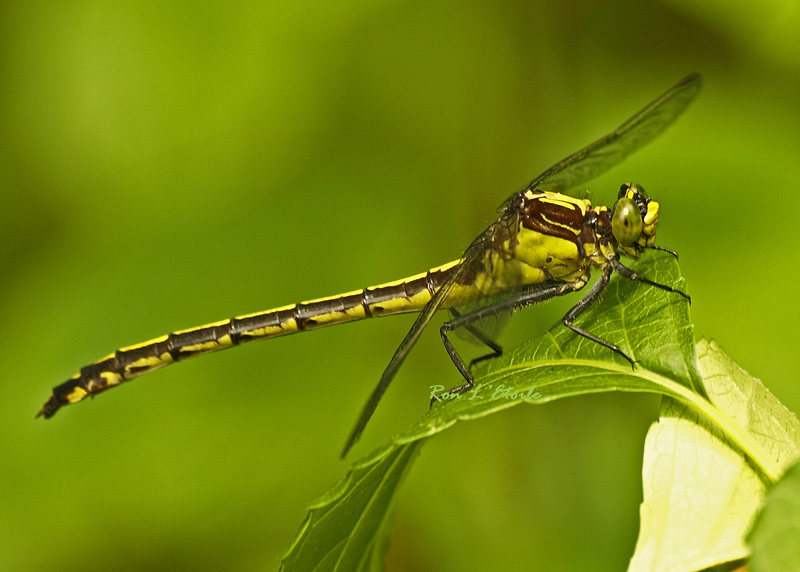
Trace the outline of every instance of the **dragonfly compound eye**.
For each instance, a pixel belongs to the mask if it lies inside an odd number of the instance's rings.
[[[649,198],[644,188],[640,185],[636,183],[628,183],[621,185],[617,198],[620,199],[624,197],[633,198],[639,198],[645,201]]]
[[[636,183],[630,183],[629,187],[635,197],[637,195],[646,200],[649,198],[647,193],[644,188],[640,185]]]
[[[634,200],[623,196],[616,204],[612,216],[612,232],[617,241],[624,246],[629,246],[638,240],[642,233],[643,223],[640,211]]]

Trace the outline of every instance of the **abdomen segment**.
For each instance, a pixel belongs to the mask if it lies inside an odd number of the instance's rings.
[[[61,406],[77,402],[161,367],[193,356],[228,348],[244,343],[371,317],[419,311],[448,279],[460,261],[457,260],[423,273],[400,280],[331,297],[318,299],[233,318],[187,330],[177,331],[137,345],[122,348],[100,360],[84,367],[66,382],[54,388],[52,394],[37,415],[50,418]],[[457,285],[451,295],[459,298],[459,303],[471,296],[472,287]]]

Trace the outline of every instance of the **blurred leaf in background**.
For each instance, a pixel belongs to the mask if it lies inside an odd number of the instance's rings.
[[[603,134],[690,71],[703,72],[707,83],[696,105],[661,139],[588,187],[595,203],[611,203],[621,182],[638,181],[663,204],[659,242],[678,251],[693,299],[692,316],[698,336],[714,337],[737,363],[761,379],[791,410],[800,410],[795,363],[800,302],[795,297],[800,265],[793,198],[800,175],[800,49],[797,2],[583,2],[338,2],[110,4],[95,1],[0,5],[0,341],[4,354],[0,454],[0,568],[12,570],[245,570],[274,568],[305,515],[305,505],[336,482],[345,469],[336,456],[356,415],[412,319],[374,320],[239,348],[165,369],[44,422],[32,418],[54,385],[116,348],[180,328],[402,277],[457,257],[504,199],[552,163]],[[519,408],[448,432],[426,446],[400,497],[388,563],[389,570],[507,569],[616,570],[626,566],[636,541],[644,434],[659,410],[653,396],[607,395],[568,400],[537,409]],[[459,381],[436,335],[426,335],[409,359],[355,454],[362,454],[427,411],[427,387]],[[549,327],[574,300],[568,299],[521,313],[503,341],[509,347]]]

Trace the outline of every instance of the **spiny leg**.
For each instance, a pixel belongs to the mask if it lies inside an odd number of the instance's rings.
[[[580,289],[584,283],[554,283],[544,287],[539,287],[521,291],[507,298],[468,314],[460,315],[454,310],[454,319],[441,326],[440,332],[444,345],[454,364],[467,383],[434,397],[431,402],[439,401],[442,397],[462,392],[474,387],[474,380],[449,338],[448,332],[459,327],[464,327],[478,339],[494,350],[494,353],[479,358],[470,364],[500,355],[503,350],[471,324],[493,314],[505,311],[513,311],[552,297]],[[616,271],[625,278],[642,282],[666,291],[679,294],[691,302],[690,296],[669,286],[649,280],[623,265],[616,259],[611,259],[598,280],[587,295],[576,304],[562,319],[563,324],[576,333],[617,353],[623,357],[634,367],[635,361],[617,346],[575,325],[573,321],[598,299],[609,284],[611,273]],[[663,248],[658,249],[669,252],[677,257],[673,251]]]
[[[608,285],[612,271],[616,271],[623,277],[650,285],[666,291],[679,294],[691,302],[690,296],[669,286],[652,281],[638,274],[631,269],[621,264],[618,259],[612,258],[599,279],[588,294],[565,315],[561,322],[573,331],[617,353],[629,361],[632,367],[636,363],[633,359],[623,352],[619,347],[604,340],[574,325],[573,320],[589,307],[592,303],[596,301]],[[677,253],[665,248],[657,248],[669,252],[677,257]]]
[[[567,327],[576,333],[611,350],[625,358],[634,367],[634,360],[627,355],[617,346],[608,342],[573,324],[573,320],[586,310],[593,303],[599,298],[608,285],[611,274],[614,269],[612,265],[607,266],[598,280],[586,296],[577,303],[562,319],[562,323]]]
[[[470,313],[458,316],[442,325],[440,332],[445,347],[454,364],[466,381],[466,383],[432,398],[431,404],[440,400],[445,396],[460,393],[473,387],[474,379],[457,352],[448,336],[448,332],[460,327],[468,328],[474,323],[494,314],[507,311],[514,311],[544,300],[580,289],[583,283],[563,283],[555,282],[544,287],[540,285],[524,290],[519,291],[504,299]],[[467,331],[474,333],[474,328]]]
[[[496,342],[475,326],[468,324],[469,325],[462,326],[479,341],[491,349],[491,353],[481,356],[470,361],[468,369],[471,372],[475,364],[479,363],[488,359],[492,359],[501,356],[503,353],[503,348]],[[454,319],[455,318],[459,318],[463,315],[455,309],[451,307],[450,311]]]
[[[676,293],[682,296],[691,303],[691,297],[687,294],[683,292],[666,285],[655,282],[640,275],[631,269],[625,266],[617,259],[612,259],[610,262],[612,268],[622,276],[629,279],[642,282],[647,284],[672,293]],[[676,252],[668,251],[673,253],[677,257]],[[660,249],[664,251],[668,249]]]
[[[650,249],[668,252],[669,253],[674,256],[677,261],[679,257],[679,256],[677,252],[668,248],[660,246],[651,246]]]

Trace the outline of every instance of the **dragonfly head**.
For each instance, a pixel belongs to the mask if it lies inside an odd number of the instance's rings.
[[[612,209],[611,226],[613,235],[623,252],[628,256],[637,257],[643,249],[653,247],[655,242],[655,236],[658,223],[659,204],[648,196],[643,187],[635,183],[621,185],[617,201]]]

